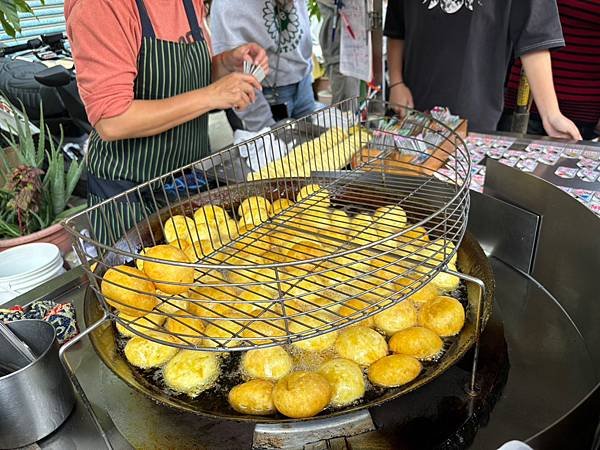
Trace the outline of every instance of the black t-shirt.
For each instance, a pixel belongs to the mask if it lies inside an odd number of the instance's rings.
[[[448,106],[452,112],[468,119],[470,128],[482,131],[495,130],[503,108],[503,87],[511,55],[517,57],[532,51],[560,47],[564,44],[558,12],[555,0],[389,0],[384,33],[388,38],[405,40],[404,80],[412,92],[416,109],[427,110],[435,106]]]

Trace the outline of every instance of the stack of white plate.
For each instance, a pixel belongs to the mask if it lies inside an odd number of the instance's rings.
[[[0,253],[0,305],[7,302],[20,295],[63,273],[63,261],[59,249],[56,245],[48,243],[33,243],[15,247]]]

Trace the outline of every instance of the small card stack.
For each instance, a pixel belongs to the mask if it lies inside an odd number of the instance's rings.
[[[257,79],[259,83],[262,83],[265,77],[265,73],[261,66],[259,65],[254,64],[248,61],[244,61],[243,66],[244,73],[246,73],[252,75]]]

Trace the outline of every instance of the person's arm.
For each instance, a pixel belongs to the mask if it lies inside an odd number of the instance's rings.
[[[390,81],[390,102],[393,108],[398,112],[402,112],[403,109],[398,107],[405,107],[414,108],[414,103],[412,94],[409,88],[405,83],[403,77],[404,48],[405,40],[388,38],[387,44],[388,62],[388,66]]]
[[[549,50],[541,50],[521,55],[521,60],[530,85],[534,100],[541,117],[544,128],[548,136],[560,138],[568,138],[578,140],[582,139],[581,135],[575,124],[561,113],[554,87],[552,75],[551,60]]]
[[[156,100],[133,100],[125,112],[114,117],[100,119],[96,124],[95,128],[101,138],[108,141],[157,135],[215,109],[222,109],[235,108],[244,109],[255,100],[255,89],[261,90],[261,86],[253,76],[240,73],[233,73],[224,77],[207,87],[164,99]]]

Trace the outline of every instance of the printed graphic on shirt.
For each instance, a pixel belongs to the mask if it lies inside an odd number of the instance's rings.
[[[473,11],[474,7],[475,0],[423,0],[423,4],[429,3],[428,9],[435,9],[438,5],[445,12],[449,14],[456,13],[464,7],[468,10]],[[481,1],[477,1],[478,6],[481,6]]]
[[[280,44],[280,53],[285,53],[293,51],[298,47],[304,32],[300,26],[300,22],[297,10],[295,5],[295,1],[285,2],[274,0],[267,0],[263,9],[263,18],[265,22],[265,26],[274,42]]]

